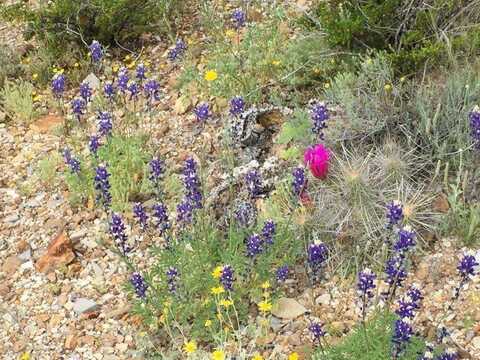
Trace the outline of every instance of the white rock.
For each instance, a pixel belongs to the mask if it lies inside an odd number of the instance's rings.
[[[307,309],[295,300],[296,299],[282,297],[278,300],[277,305],[273,307],[272,314],[277,317],[283,319],[294,319],[306,313]]]
[[[74,301],[73,305],[73,309],[75,313],[80,314],[91,311],[95,310],[98,306],[96,302],[92,300],[85,298],[79,298]]]
[[[96,76],[95,74],[91,73],[84,79],[84,82],[88,83],[91,88],[94,89],[98,89],[100,86],[100,81]]]

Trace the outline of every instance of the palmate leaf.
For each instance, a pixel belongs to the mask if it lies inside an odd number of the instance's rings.
[[[311,125],[308,118],[308,114],[304,111],[298,111],[294,114],[294,118],[290,121],[284,123],[281,130],[279,135],[276,141],[279,144],[286,144],[292,141],[300,141],[306,138],[309,134],[310,129]]]

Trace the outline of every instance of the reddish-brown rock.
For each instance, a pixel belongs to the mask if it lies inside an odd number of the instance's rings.
[[[53,115],[49,114],[42,117],[36,121],[31,125],[32,130],[36,131],[40,133],[46,133],[51,132],[57,127],[63,124],[63,118],[57,115]]]
[[[2,271],[7,275],[11,275],[15,273],[22,263],[20,259],[16,256],[12,256],[8,257],[5,261],[2,267]]]
[[[73,250],[73,246],[70,240],[63,230],[59,235],[57,235],[49,245],[45,254],[37,261],[36,265],[36,269],[40,272],[46,273],[54,269],[59,266],[68,264],[74,260],[75,256]]]

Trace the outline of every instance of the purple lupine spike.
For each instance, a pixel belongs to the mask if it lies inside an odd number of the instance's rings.
[[[219,280],[225,290],[229,291],[233,291],[234,275],[234,271],[231,265],[224,265],[221,272],[221,276],[220,276]]]
[[[136,68],[136,78],[141,82],[146,79],[146,74],[147,70],[145,65],[142,63],[140,63]]]
[[[63,94],[65,90],[65,85],[66,79],[64,75],[60,73],[58,73],[54,75],[52,79],[51,86],[53,93],[56,98],[60,98]]]
[[[324,130],[327,126],[326,121],[329,120],[329,113],[324,103],[314,103],[310,111],[310,115],[313,123],[312,132],[317,135],[320,139],[324,139]]]
[[[328,253],[328,249],[326,245],[322,243],[314,243],[309,246],[307,251],[308,259],[309,264],[312,269],[314,273],[317,273],[324,265],[327,259]]]
[[[156,220],[156,226],[159,231],[161,235],[164,235],[167,230],[170,229],[171,225],[169,220],[168,211],[167,207],[163,204],[155,204],[153,207],[153,215],[152,215]]]
[[[128,85],[129,81],[129,76],[128,71],[129,70],[124,67],[123,67],[119,69],[118,74],[118,78],[117,83],[118,87],[122,93],[125,93],[127,90]]]
[[[146,299],[146,293],[148,289],[148,285],[145,281],[143,277],[138,273],[136,272],[131,275],[130,282],[134,288],[136,295],[141,299]]]
[[[113,118],[111,113],[107,111],[100,111],[97,116],[98,124],[98,133],[103,137],[111,135],[112,130],[113,126],[112,121]]]
[[[89,139],[89,149],[91,153],[91,154],[96,155],[99,147],[101,146],[100,137],[97,135],[91,135]]]
[[[247,238],[246,243],[246,254],[248,257],[252,257],[252,258],[262,253],[264,249],[263,248],[263,241],[258,234],[253,234]]]
[[[144,89],[145,95],[149,101],[150,105],[151,104],[155,101],[161,100],[160,99],[160,85],[158,81],[154,79],[151,79],[147,80],[144,86]]]
[[[401,203],[396,200],[386,205],[387,211],[387,215],[386,213],[387,221],[387,227],[391,228],[392,227],[401,223],[403,219],[404,215],[403,214],[403,207]]]
[[[120,215],[116,213],[113,213],[111,218],[110,227],[110,232],[121,254],[125,256],[127,254],[131,251],[131,247],[128,244],[128,238],[125,232],[125,226],[122,219]]]
[[[262,230],[262,238],[265,243],[269,245],[273,245],[273,240],[276,230],[276,225],[274,221],[270,219],[270,220],[265,221],[264,226]]]
[[[305,169],[302,167],[297,167],[293,170],[292,174],[293,176],[292,185],[293,193],[298,196],[300,196],[306,188],[307,182],[305,174]]]
[[[476,106],[475,106],[469,114],[469,119],[471,136],[473,140],[475,146],[479,151],[480,149],[480,107]]]
[[[398,356],[409,342],[413,334],[413,329],[408,319],[397,319],[394,324],[394,329],[392,338],[393,348],[393,358],[397,358]]]
[[[134,217],[138,222],[142,231],[144,231],[148,226],[148,216],[145,210],[145,207],[140,203],[135,203],[133,206],[133,215]]]
[[[232,13],[231,17],[234,28],[239,29],[245,26],[246,20],[246,16],[245,12],[241,9],[235,9]]]
[[[249,227],[255,224],[257,217],[257,210],[255,206],[251,202],[247,201],[241,201],[236,207],[234,212],[235,218],[239,225],[243,227]]]
[[[169,267],[167,271],[166,270],[167,279],[168,289],[170,293],[175,294],[177,290],[177,284],[179,273],[178,269],[174,267]]]
[[[262,180],[260,172],[257,170],[253,169],[248,172],[245,177],[246,186],[248,191],[251,198],[256,198],[260,196],[258,195],[261,195],[263,188],[262,184]]]
[[[80,173],[80,161],[71,155],[71,151],[69,149],[65,149],[63,153],[63,155],[65,163],[69,168],[72,173],[76,174]]]
[[[241,96],[234,96],[230,101],[230,111],[229,111],[232,116],[236,116],[244,112],[245,108],[245,102]]]
[[[467,279],[470,277],[474,276],[476,273],[476,269],[479,265],[474,255],[467,254],[462,257],[457,267],[457,269],[462,277],[463,279]]]
[[[135,100],[137,99],[140,92],[140,88],[138,84],[134,81],[129,81],[127,87],[127,89],[130,95],[129,99],[132,100],[132,99]]]
[[[321,324],[317,322],[313,322],[309,327],[310,332],[313,338],[314,342],[320,342],[321,338],[323,338],[325,335],[326,334],[323,328],[322,324]]]
[[[86,103],[84,99],[82,98],[76,98],[72,100],[71,105],[72,109],[72,113],[77,117],[77,120],[80,120],[81,116],[85,113],[86,107]]]
[[[89,47],[89,48],[92,61],[96,63],[100,62],[103,56],[103,50],[101,44],[97,41],[95,40],[94,39]]]
[[[109,207],[111,203],[110,184],[109,179],[110,175],[107,170],[106,166],[99,165],[96,169],[96,173],[94,178],[95,188],[97,195],[97,202],[102,202],[105,207]]]
[[[211,116],[209,104],[207,103],[201,103],[201,104],[197,106],[194,110],[194,114],[195,114],[197,120],[202,122],[206,120]]]
[[[84,82],[81,83],[79,87],[80,95],[87,103],[91,100],[92,96],[92,90],[89,84],[89,83],[84,81]]]
[[[172,62],[177,60],[183,56],[187,48],[185,43],[182,39],[178,39],[175,44],[174,48],[170,49],[168,53],[168,59]]]
[[[398,230],[398,238],[394,245],[394,250],[400,253],[406,252],[407,251],[414,247],[416,243],[415,240],[416,235],[414,231],[408,226],[403,227],[403,228]]]
[[[285,282],[289,275],[289,269],[287,265],[283,265],[276,270],[276,277],[278,282]]]
[[[116,90],[114,85],[113,82],[109,81],[107,82],[106,82],[103,88],[105,96],[110,100],[112,100],[114,97],[116,93]]]

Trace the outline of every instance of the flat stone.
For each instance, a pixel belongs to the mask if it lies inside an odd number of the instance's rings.
[[[87,232],[85,229],[79,229],[81,230],[77,230],[71,233],[70,234],[70,239],[72,242],[76,242],[80,240],[86,236]]]
[[[15,224],[20,218],[18,214],[13,214],[9,215],[4,218],[4,222],[10,224]]]
[[[306,313],[307,309],[295,300],[296,299],[282,297],[276,303],[272,310],[272,314],[277,317],[281,319],[287,319],[289,320],[294,319]]]
[[[40,272],[46,273],[61,265],[66,265],[73,261],[75,257],[73,250],[73,246],[67,235],[63,232],[55,237],[49,245],[45,254],[37,261],[36,266],[37,270]]]
[[[82,81],[88,83],[91,88],[97,90],[95,89],[99,89],[100,85],[100,81],[96,75],[92,73],[91,73]]]
[[[22,263],[22,261],[16,256],[15,255],[8,257],[4,262],[2,267],[2,271],[7,275],[11,275],[15,273]]]
[[[480,336],[476,336],[478,337],[473,338],[471,342],[471,344],[475,349],[480,350]]]
[[[98,308],[98,304],[94,301],[90,299],[84,298],[79,298],[74,301],[73,306],[73,311],[78,314],[81,314],[94,311]]]
[[[24,263],[29,261],[33,258],[32,257],[31,249],[27,249],[18,255],[18,257],[22,263]]]

